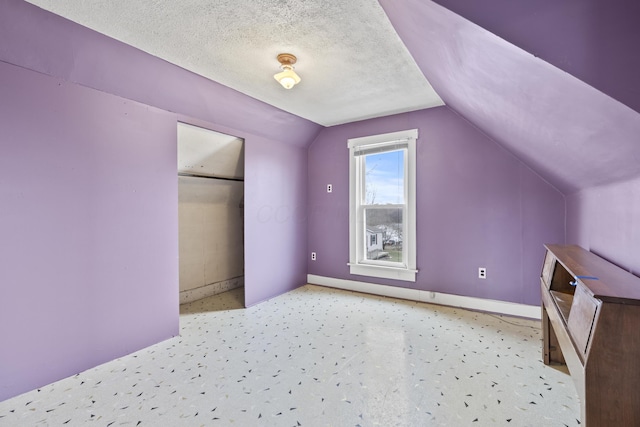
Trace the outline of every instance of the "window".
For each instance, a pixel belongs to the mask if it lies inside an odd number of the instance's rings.
[[[411,281],[415,281],[416,267],[416,255],[415,174],[417,129],[351,139],[348,144],[350,156],[350,257],[349,264],[351,274]]]

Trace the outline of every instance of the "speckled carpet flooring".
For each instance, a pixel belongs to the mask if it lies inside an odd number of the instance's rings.
[[[541,335],[539,322],[368,295],[308,285],[248,309],[242,309],[242,288],[181,306],[181,337],[177,337],[17,397],[0,402],[0,426],[363,426],[578,426],[579,404],[571,378],[559,370],[544,366],[541,360]]]

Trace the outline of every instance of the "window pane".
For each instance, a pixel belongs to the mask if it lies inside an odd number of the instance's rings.
[[[365,208],[366,234],[366,260],[379,260],[395,262],[402,262],[403,208]]]
[[[365,185],[364,204],[374,205],[395,204],[404,204],[404,160],[405,150],[400,150],[368,155],[364,156],[365,170]]]

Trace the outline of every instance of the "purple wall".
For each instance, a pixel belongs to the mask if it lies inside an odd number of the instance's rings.
[[[171,114],[114,96],[88,89],[4,63],[0,63],[0,240],[0,400],[86,369],[178,334],[178,313],[176,137],[175,118]]]
[[[640,27],[637,22],[640,17],[640,2],[629,0],[543,0],[529,1],[495,0],[474,1],[464,0],[433,0],[440,4],[536,56],[573,75],[619,101],[640,112],[640,56],[636,53],[640,44]]]
[[[448,106],[456,111],[524,162],[567,196],[567,243],[577,243],[633,271],[639,271],[638,250],[638,178],[640,174],[640,136],[639,89],[640,55],[635,54],[640,38],[640,28],[637,24],[640,3],[615,0],[516,2],[493,0],[478,3],[455,0],[437,0],[442,4],[484,26],[488,31],[434,3],[417,0],[380,0],[391,21],[425,75]],[[572,76],[494,35],[490,30],[576,76]],[[588,83],[632,107],[635,111],[583,82]]]
[[[567,238],[568,242],[577,244],[640,276],[640,178],[628,181],[589,189],[567,196]]]
[[[0,230],[2,258],[0,272],[0,391],[1,400],[141,348],[178,333],[176,126],[177,119],[245,138],[246,248],[266,248],[276,243],[280,252],[277,267],[272,254],[249,250],[245,255],[245,295],[248,306],[305,283],[306,231],[297,217],[264,221],[256,215],[264,205],[289,206],[304,218],[306,195],[293,183],[306,181],[306,147],[322,127],[189,72],[19,0],[0,0],[1,127]],[[279,175],[266,179],[261,173],[279,171]]]
[[[290,290],[306,283],[307,237],[306,223],[307,209],[307,149],[299,147],[285,145],[266,140],[258,140],[246,145],[245,152],[245,228],[247,238],[245,242],[245,304],[249,306]]]
[[[392,285],[529,304],[539,304],[539,274],[544,252],[543,243],[564,243],[564,197],[522,163],[447,107],[432,109],[338,126],[323,130],[309,149],[309,251],[317,251],[317,261],[309,261],[309,274]],[[348,160],[347,139],[357,137],[402,130],[419,128],[417,171],[417,255],[418,275],[416,283],[403,282],[349,275],[348,265]],[[488,280],[477,280],[477,267],[488,267]],[[327,193],[325,186],[333,183],[333,193]]]

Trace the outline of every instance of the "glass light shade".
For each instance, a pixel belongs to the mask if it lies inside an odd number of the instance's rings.
[[[292,69],[287,67],[281,72],[274,75],[274,78],[286,89],[291,89],[295,85],[301,81],[300,77]]]

